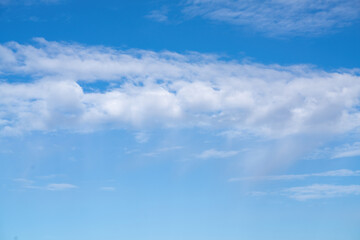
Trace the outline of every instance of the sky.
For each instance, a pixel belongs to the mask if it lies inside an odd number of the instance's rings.
[[[136,0],[132,1],[24,0],[0,0],[0,240],[117,240],[122,239],[145,240],[289,240],[360,240],[360,2],[356,0],[311,1],[307,0]]]

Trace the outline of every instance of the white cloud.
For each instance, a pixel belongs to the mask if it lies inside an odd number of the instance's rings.
[[[72,184],[66,183],[51,183],[44,186],[39,185],[35,185],[35,181],[27,179],[21,178],[17,178],[12,180],[20,184],[22,188],[33,189],[45,190],[52,191],[58,191],[67,190],[71,189],[78,188],[77,186]]]
[[[360,78],[355,70],[342,70],[327,72],[304,65],[282,66],[220,60],[216,56],[196,53],[179,54],[172,52],[157,52],[138,50],[123,51],[102,47],[92,47],[66,43],[50,42],[43,39],[36,39],[37,43],[33,45],[24,45],[14,42],[3,44],[0,49],[0,77],[6,80],[0,83],[0,133],[5,134],[20,134],[27,131],[54,131],[63,129],[77,131],[91,131],[103,128],[135,128],[141,131],[149,127],[187,127],[196,126],[235,131],[262,137],[279,138],[286,136],[300,134],[336,134],[350,132],[360,126],[359,98],[360,94]],[[20,76],[27,81],[15,83],[11,80]],[[97,85],[98,82],[108,83],[106,87]]]
[[[62,177],[65,175],[61,174],[52,174],[48,175],[36,176],[37,179],[52,179],[60,177]]]
[[[268,194],[267,192],[257,191],[251,191],[253,192],[248,192],[247,195],[254,197],[262,197],[267,195]]]
[[[333,158],[340,158],[351,157],[360,156],[360,142],[356,142],[351,145],[348,144],[340,148],[337,148],[335,152],[332,157]]]
[[[310,177],[345,177],[356,176],[360,176],[360,170],[353,171],[353,170],[344,169],[340,169],[340,170],[329,171],[320,173],[302,174],[283,175],[267,176],[241,177],[243,178],[233,178],[229,179],[230,182],[239,181],[267,181],[288,180],[295,180],[304,179]]]
[[[263,0],[259,1],[243,0],[187,0],[184,11],[188,16],[201,16],[208,19],[226,22],[233,24],[240,25],[249,26],[259,31],[267,33],[269,35],[306,34],[320,34],[336,28],[343,27],[352,23],[360,17],[360,3],[356,0],[350,0],[346,1],[340,0],[318,1],[308,0]]]
[[[77,188],[78,187],[72,184],[64,183],[54,183],[46,185],[43,189],[51,191],[59,191],[71,189]]]
[[[352,157],[360,156],[360,142],[355,142],[349,141],[347,143],[332,147],[327,146],[323,148],[320,148],[310,154],[307,158],[308,159],[334,159]],[[357,131],[353,133],[357,134]],[[349,138],[352,139],[351,135]]]
[[[234,156],[238,154],[238,151],[220,151],[213,149],[210,149],[206,150],[197,156],[199,158],[207,159],[210,158],[226,158]]]
[[[150,137],[150,135],[148,133],[144,132],[139,132],[135,134],[135,138],[138,143],[144,143],[148,142],[148,141]]]
[[[339,153],[332,157],[335,158],[339,158],[350,157],[359,156],[360,154],[360,150],[354,150],[350,151]]]
[[[360,185],[337,185],[319,184],[315,184],[313,185],[301,187],[294,187],[284,190],[284,193],[289,197],[297,200],[302,201],[313,199],[329,198],[338,197],[349,195],[359,195],[360,193]]]
[[[314,176],[329,177],[339,177],[356,176],[360,176],[360,170],[353,171],[351,170],[345,169],[341,169],[339,170],[329,171],[321,173],[315,173],[310,175]]]
[[[154,150],[156,151],[149,152],[142,154],[144,156],[151,157],[159,155],[159,154],[171,151],[174,151],[179,150],[183,148],[182,146],[172,146],[170,147],[165,147]]]
[[[155,10],[151,11],[148,15],[145,16],[148,18],[158,22],[164,22],[168,21],[168,15],[167,17],[168,11],[166,8],[164,8],[159,10]]]
[[[28,179],[22,178],[15,178],[17,179],[13,179],[13,181],[17,182],[23,185],[24,186],[29,186],[33,184],[35,182],[33,181]]]

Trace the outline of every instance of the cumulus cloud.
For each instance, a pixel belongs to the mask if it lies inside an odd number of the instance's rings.
[[[240,181],[268,181],[289,180],[296,180],[303,179],[311,177],[343,177],[360,176],[360,170],[352,171],[354,170],[343,169],[339,169],[341,170],[336,170],[319,173],[303,174],[282,175],[268,176],[243,177],[241,178],[233,178],[229,179],[229,182]]]
[[[360,195],[360,185],[340,185],[318,184],[314,184],[309,186],[299,187],[294,187],[284,190],[285,194],[291,198],[296,200],[303,201],[313,199],[329,198],[338,197],[349,195]]]
[[[91,131],[103,128],[134,128],[142,131],[149,127],[209,127],[251,134],[262,137],[278,138],[299,134],[337,134],[351,131],[360,126],[359,98],[360,94],[360,78],[355,70],[341,70],[328,72],[304,65],[282,66],[240,62],[220,59],[216,56],[197,53],[156,52],[140,50],[129,50],[125,51],[97,46],[93,47],[67,43],[49,42],[40,38],[34,44],[28,45],[12,42],[0,45],[0,98],[0,133],[5,134],[21,134],[28,131],[54,131],[63,129],[77,131]]]
[[[360,3],[356,0],[345,1],[341,0],[318,1],[306,0],[262,0],[258,1],[244,0],[186,0],[184,12],[190,16],[201,16],[208,19],[226,22],[233,24],[240,25],[249,26],[259,31],[264,32],[270,35],[305,34],[317,34],[326,32],[335,28],[343,27],[352,23],[360,17]]]

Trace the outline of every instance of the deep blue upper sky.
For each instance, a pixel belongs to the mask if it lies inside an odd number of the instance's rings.
[[[202,18],[198,16],[190,18],[181,11],[182,2],[152,1],[113,1],[109,0],[99,1],[92,1],[65,0],[53,3],[24,4],[20,2],[0,6],[0,42],[12,41],[27,42],[34,37],[43,37],[48,40],[78,42],[93,45],[101,45],[125,48],[136,48],[154,50],[167,50],[179,52],[190,51],[223,54],[232,58],[239,59],[246,58],[257,62],[269,64],[313,64],[328,69],[359,67],[360,57],[360,22],[357,18],[351,25],[338,29],[330,29],[326,33],[297,35],[291,34],[284,36],[268,36],[247,26],[241,26]],[[169,11],[168,22],[159,22],[147,17],[151,11],[164,8],[165,5]]]

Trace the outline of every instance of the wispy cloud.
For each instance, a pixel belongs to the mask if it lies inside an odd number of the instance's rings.
[[[334,154],[333,154],[332,158],[340,158],[351,157],[360,156],[360,142],[356,142],[350,145],[348,144],[339,148],[336,149]]]
[[[308,186],[300,187],[295,187],[289,188],[284,190],[285,195],[296,200],[303,201],[313,199],[332,198],[336,197],[340,197],[350,195],[360,195],[360,185],[338,185],[318,184]]]
[[[66,176],[63,174],[51,174],[49,175],[36,176],[37,179],[52,179]]]
[[[329,171],[320,173],[302,174],[283,175],[267,176],[259,176],[249,177],[233,178],[229,179],[229,182],[240,181],[268,181],[289,180],[296,180],[303,179],[311,177],[343,177],[360,176],[360,170],[353,171],[353,170],[344,169],[340,169],[340,170]]]
[[[17,178],[12,180],[20,184],[21,188],[30,189],[35,189],[51,191],[60,191],[78,188],[77,186],[72,184],[66,183],[50,183],[45,185],[41,185],[35,184],[35,181],[27,179],[21,178]]]
[[[187,0],[184,11],[188,16],[201,16],[208,19],[220,21],[238,25],[248,26],[265,33],[269,35],[281,35],[320,34],[349,25],[360,17],[360,3],[356,0],[350,0],[346,1],[340,0],[321,1],[303,0],[263,0],[259,1],[243,0]]]
[[[72,184],[64,183],[51,183],[53,184],[49,184],[42,188],[42,189],[52,191],[59,191],[71,189],[77,188],[77,186]]]
[[[240,152],[238,151],[220,151],[213,149],[209,149],[204,151],[200,154],[196,156],[199,158],[205,159],[212,158],[225,158],[232,157],[238,154]]]
[[[144,143],[148,142],[148,141],[150,137],[150,135],[146,132],[138,132],[135,134],[135,138],[138,143]]]
[[[159,10],[155,10],[151,11],[148,15],[145,16],[148,18],[158,22],[164,22],[168,21],[168,15],[167,17],[168,12],[167,8],[164,8]]]
[[[320,148],[314,151],[308,156],[305,158],[310,159],[332,159],[343,158],[360,156],[360,142],[356,142],[350,141],[349,142],[331,147],[328,146],[323,148]]]
[[[360,156],[360,150],[350,150],[352,151],[348,151],[340,153],[339,153],[333,156],[333,158],[340,158],[349,157]]]
[[[140,133],[145,129],[153,126],[168,127],[187,127],[191,126],[212,127],[219,129],[231,129],[261,137],[279,138],[295,134],[335,134],[348,132],[360,126],[360,110],[356,108],[360,94],[360,78],[355,71],[340,70],[335,72],[328,72],[304,65],[287,66],[269,65],[222,60],[216,56],[197,53],[180,54],[172,52],[156,52],[140,50],[123,51],[97,46],[93,47],[57,42],[49,42],[43,39],[36,39],[37,43],[30,45],[24,45],[14,42],[0,45],[0,73],[5,80],[0,85],[1,123],[0,134],[20,134],[27,131],[49,131],[65,129],[76,131],[92,131],[104,128],[135,128],[140,130],[138,140],[142,142],[146,141],[146,134]],[[90,84],[94,87],[100,81],[108,82],[110,86],[100,91],[85,88]],[[26,76],[27,82],[12,83],[11,79],[20,75]]]
[[[28,186],[33,184],[35,182],[33,181],[28,179],[22,178],[15,178],[17,179],[13,179],[13,181],[18,183],[24,186]]]
[[[154,150],[156,151],[149,152],[142,154],[144,156],[151,157],[159,155],[159,154],[171,151],[179,150],[183,148],[182,146],[173,146],[169,147],[165,147]]]

